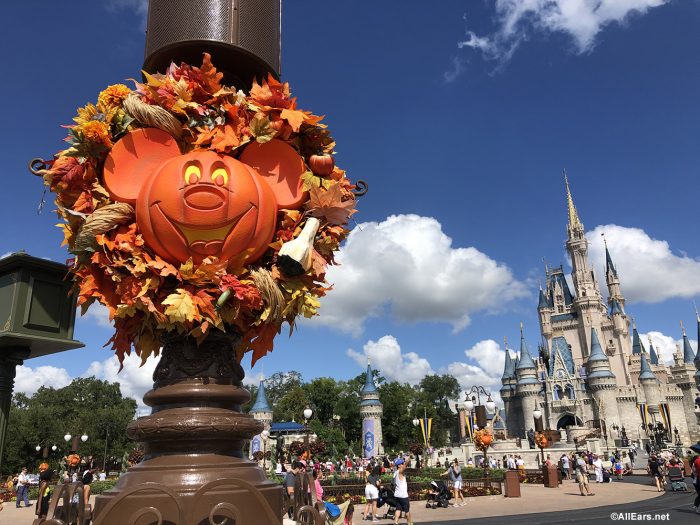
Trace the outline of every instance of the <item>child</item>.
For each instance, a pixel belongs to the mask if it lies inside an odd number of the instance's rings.
[[[352,503],[350,503],[346,512],[344,521],[344,525],[355,525],[354,520],[353,522],[354,507]]]

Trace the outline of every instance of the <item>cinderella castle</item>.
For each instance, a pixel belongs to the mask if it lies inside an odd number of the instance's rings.
[[[619,444],[633,440],[688,444],[700,441],[700,429],[696,415],[697,376],[700,380],[700,352],[694,353],[684,329],[682,335],[682,348],[677,348],[670,366],[661,361],[650,340],[646,346],[628,313],[618,273],[606,243],[605,279],[607,287],[607,302],[603,299],[596,276],[588,258],[588,242],[566,180],[568,215],[566,249],[571,260],[573,291],[569,287],[562,267],[546,269],[546,287],[539,292],[538,313],[542,341],[536,354],[530,353],[521,331],[520,354],[515,359],[507,348],[501,392],[505,407],[508,437],[524,437],[534,425],[533,412],[539,410],[546,429],[565,430],[577,436],[603,436]],[[700,318],[698,324],[700,340]]]

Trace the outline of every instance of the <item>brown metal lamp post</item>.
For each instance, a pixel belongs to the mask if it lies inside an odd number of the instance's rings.
[[[544,456],[542,442],[543,444],[544,430],[544,425],[542,417],[542,411],[538,408],[533,411],[533,415],[535,427],[536,437],[535,441],[541,453],[541,465],[543,469],[544,467],[545,460]]]
[[[263,425],[248,414],[241,413],[240,407],[251,399],[242,382],[244,374],[234,350],[241,337],[237,332],[212,330],[203,342],[175,333],[164,338],[161,358],[155,370],[153,388],[143,398],[153,412],[132,422],[126,431],[130,438],[143,444],[145,453],[143,462],[130,468],[113,489],[97,497],[94,512],[94,525],[142,525],[154,523],[185,525],[224,523],[271,525],[282,523],[283,495],[281,486],[268,480],[263,470],[255,463],[244,458],[242,449],[245,442],[263,430]],[[254,78],[262,81],[269,73],[278,78],[280,63],[280,28],[281,8],[279,0],[199,0],[150,0],[149,7],[144,70],[150,73],[165,70],[171,62],[199,63],[204,52],[208,52],[227,83],[243,89],[250,87]]]

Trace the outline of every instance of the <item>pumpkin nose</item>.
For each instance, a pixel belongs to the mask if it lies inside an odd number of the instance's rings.
[[[212,186],[197,185],[197,186],[189,188],[185,190],[184,199],[188,207],[198,210],[214,210],[223,206],[225,201],[225,194],[220,190]]]

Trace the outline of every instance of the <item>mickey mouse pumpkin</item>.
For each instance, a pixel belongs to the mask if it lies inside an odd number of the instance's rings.
[[[210,255],[225,260],[247,252],[247,263],[253,262],[264,253],[276,230],[278,209],[298,209],[305,200],[301,177],[305,170],[303,159],[292,147],[282,141],[274,139],[264,144],[253,143],[248,146],[239,160],[207,150],[196,150],[183,155],[175,139],[164,131],[152,127],[131,131],[114,145],[104,164],[104,184],[113,200],[136,205],[136,221],[146,244],[159,256],[172,263],[182,263],[191,258],[197,264]]]

